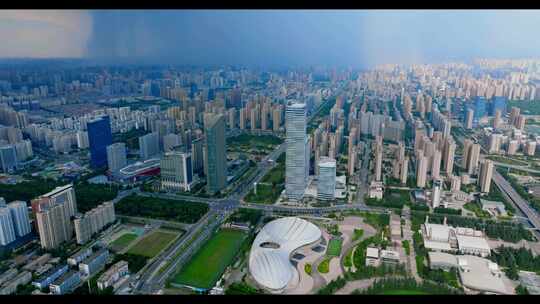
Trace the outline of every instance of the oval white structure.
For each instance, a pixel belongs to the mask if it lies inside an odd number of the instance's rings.
[[[250,253],[249,262],[249,270],[254,279],[261,285],[271,290],[278,291],[286,287],[297,271],[290,261],[290,257],[293,252],[299,248],[316,242],[320,240],[322,236],[321,230],[315,225],[305,220],[295,217],[285,217],[267,223],[261,230],[253,242]]]

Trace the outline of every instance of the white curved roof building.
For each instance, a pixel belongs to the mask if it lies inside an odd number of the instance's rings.
[[[290,257],[295,250],[306,245],[312,244],[320,240],[322,235],[321,230],[315,225],[305,220],[295,217],[285,217],[267,223],[261,230],[255,239],[252,245],[249,260],[249,269],[251,274],[258,283],[267,288],[275,291],[279,291],[285,288],[290,281],[295,277],[297,271],[290,261]]]

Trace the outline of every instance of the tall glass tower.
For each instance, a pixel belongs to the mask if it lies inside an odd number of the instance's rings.
[[[309,151],[307,148],[308,140],[306,134],[306,124],[307,124],[305,103],[294,103],[287,106],[286,111],[286,143],[287,147],[286,152],[286,194],[289,199],[296,200],[302,200],[307,183],[309,158]]]
[[[108,116],[103,116],[87,123],[88,136],[91,155],[91,166],[95,168],[103,167],[107,166],[107,146],[112,145],[112,134],[111,129],[110,120]]]
[[[211,115],[205,122],[205,131],[206,135],[205,150],[205,161],[207,184],[207,188],[208,192],[213,194],[223,189],[226,185],[227,173],[226,175],[227,163],[225,141],[225,120],[223,115]]]

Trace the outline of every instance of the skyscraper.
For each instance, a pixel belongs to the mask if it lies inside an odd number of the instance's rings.
[[[122,168],[126,166],[127,162],[126,157],[126,147],[124,143],[114,143],[114,144],[107,146],[107,157],[108,167],[110,172],[116,172]]]
[[[286,154],[286,194],[288,198],[295,200],[300,200],[303,198],[306,186],[308,169],[306,166],[309,160],[306,159],[307,154],[306,117],[306,113],[305,104],[301,103],[292,103],[286,107],[286,117],[285,121],[286,127],[286,143],[287,147]]]
[[[103,167],[107,165],[107,154],[106,147],[112,144],[112,135],[110,121],[109,116],[103,116],[87,123],[88,137],[89,144],[91,156],[91,163],[92,167],[96,168]]]
[[[31,232],[31,227],[26,202],[22,201],[14,201],[7,205],[11,215],[16,235],[19,237],[25,236]]]
[[[326,157],[321,157],[318,163],[319,171],[317,187],[317,198],[321,200],[333,200],[335,196],[336,174],[336,163],[335,159],[330,158]]]
[[[174,151],[165,154],[161,161],[161,184],[162,188],[172,191],[190,191],[193,178],[191,155],[190,153],[185,153]]]
[[[4,246],[13,242],[16,238],[14,227],[11,215],[9,209],[5,207],[1,207],[3,208],[0,208],[0,245]]]
[[[481,190],[481,192],[489,193],[493,172],[493,166],[494,166],[492,161],[487,159],[482,162],[480,169],[479,178],[479,183]]]
[[[204,143],[203,138],[197,138],[192,141],[191,146],[192,160],[192,164],[193,172],[198,174],[201,175],[204,171],[204,155],[203,157]]]
[[[146,160],[147,160],[158,155],[159,153],[159,136],[157,132],[153,132],[140,137],[139,138],[139,145],[140,155],[141,159]]]
[[[223,115],[210,115],[205,123],[205,131],[206,135],[205,148],[205,169],[207,181],[207,188],[208,192],[213,194],[221,190],[226,186],[227,168],[227,162],[225,140],[225,120]]]

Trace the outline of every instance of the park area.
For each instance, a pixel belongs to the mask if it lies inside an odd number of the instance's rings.
[[[266,151],[272,150],[276,146],[284,142],[282,139],[276,136],[272,135],[258,135],[242,134],[234,137],[227,138],[227,147],[232,150],[240,151],[249,152],[253,150]]]
[[[238,230],[226,229],[222,229],[211,238],[173,278],[172,283],[207,289],[212,288],[219,279],[227,267],[232,263],[234,258],[239,250],[246,236],[244,232]]]
[[[130,254],[141,255],[147,257],[152,258],[158,254],[163,250],[175,239],[179,236],[179,233],[162,230],[158,230],[151,233],[143,238],[137,243],[129,249],[128,253]]]

